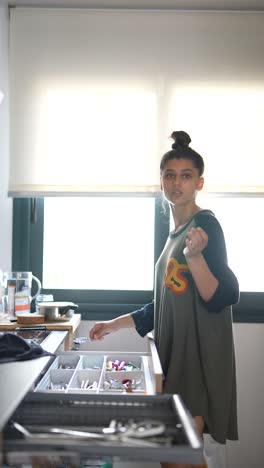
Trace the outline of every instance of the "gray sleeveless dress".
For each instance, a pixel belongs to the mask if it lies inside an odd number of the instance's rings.
[[[223,232],[213,213],[208,210],[202,210],[179,232],[170,234],[163,251],[156,265],[154,299],[154,303],[132,313],[138,332],[143,336],[154,327],[154,336],[164,374],[164,393],[178,393],[193,416],[199,415],[205,417],[206,429],[217,442],[225,443],[226,439],[236,440],[238,436],[237,432],[235,355],[233,341],[231,305],[238,301],[239,293],[237,279],[228,266]],[[189,270],[183,253],[187,231],[192,227],[201,226],[207,233],[209,238],[208,245],[203,253],[209,267],[219,281],[219,286],[210,302],[205,303],[199,294]]]

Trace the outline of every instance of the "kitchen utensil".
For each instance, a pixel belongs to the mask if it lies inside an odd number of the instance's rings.
[[[38,304],[39,312],[40,314],[45,316],[45,320],[48,321],[60,321],[70,319],[70,318],[74,312],[78,307],[79,306],[71,302],[41,302],[39,303]]]
[[[42,332],[47,330],[47,327],[44,325],[37,325],[35,326],[27,326],[19,327],[19,326],[14,329],[17,331],[28,332],[32,331],[37,332]]]
[[[31,433],[26,427],[15,421],[13,423],[14,428],[24,435],[25,438],[34,438],[38,439],[49,438],[49,433],[59,436],[73,437],[75,438],[87,440],[91,439],[95,441],[124,443],[134,446],[139,446],[156,447],[159,445],[155,442],[150,441],[152,436],[165,434],[165,426],[162,422],[150,420],[135,423],[131,421],[126,425],[112,420],[107,428],[103,428],[102,433],[75,430],[63,428],[50,428],[47,433]]]

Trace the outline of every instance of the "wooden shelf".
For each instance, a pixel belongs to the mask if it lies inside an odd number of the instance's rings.
[[[81,314],[74,314],[70,320],[57,322],[55,321],[49,322],[45,321],[42,325],[46,327],[48,331],[49,330],[64,330],[68,331],[67,337],[64,342],[64,350],[70,350],[72,346],[74,337],[78,327],[81,322]],[[18,327],[22,328],[24,326],[18,324],[15,322],[10,322],[9,317],[5,317],[0,320],[0,331],[14,331]],[[29,326],[33,326],[33,324]],[[35,325],[38,326],[38,324]]]

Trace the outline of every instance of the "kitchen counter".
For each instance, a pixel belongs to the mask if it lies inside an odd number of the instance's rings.
[[[30,389],[39,375],[48,363],[51,357],[47,356],[31,360],[22,361],[0,364],[0,387],[1,391],[0,406],[0,431],[1,431],[11,415]],[[52,353],[54,353],[66,337],[67,333],[66,331],[56,331],[50,334],[50,337],[43,346],[43,348]]]
[[[1,374],[0,379],[1,390],[0,409],[0,429],[1,431],[10,417],[31,387],[39,374],[45,367],[51,357],[42,357],[40,358],[31,360],[1,364],[0,370]]]
[[[74,337],[78,327],[81,322],[81,314],[74,314],[69,321],[55,321],[51,322],[45,321],[43,324],[47,330],[58,330],[56,331],[66,330],[68,333],[66,338],[64,342],[64,350],[70,350],[72,346]],[[23,325],[19,325],[15,322],[10,322],[9,318],[5,317],[0,320],[0,331],[14,331],[18,326],[23,327]]]

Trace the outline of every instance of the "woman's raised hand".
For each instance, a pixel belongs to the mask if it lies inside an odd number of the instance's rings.
[[[208,237],[207,233],[201,228],[200,227],[196,228],[192,228],[188,231],[186,241],[186,246],[183,252],[185,256],[192,257],[194,257],[200,255],[208,243]]]

